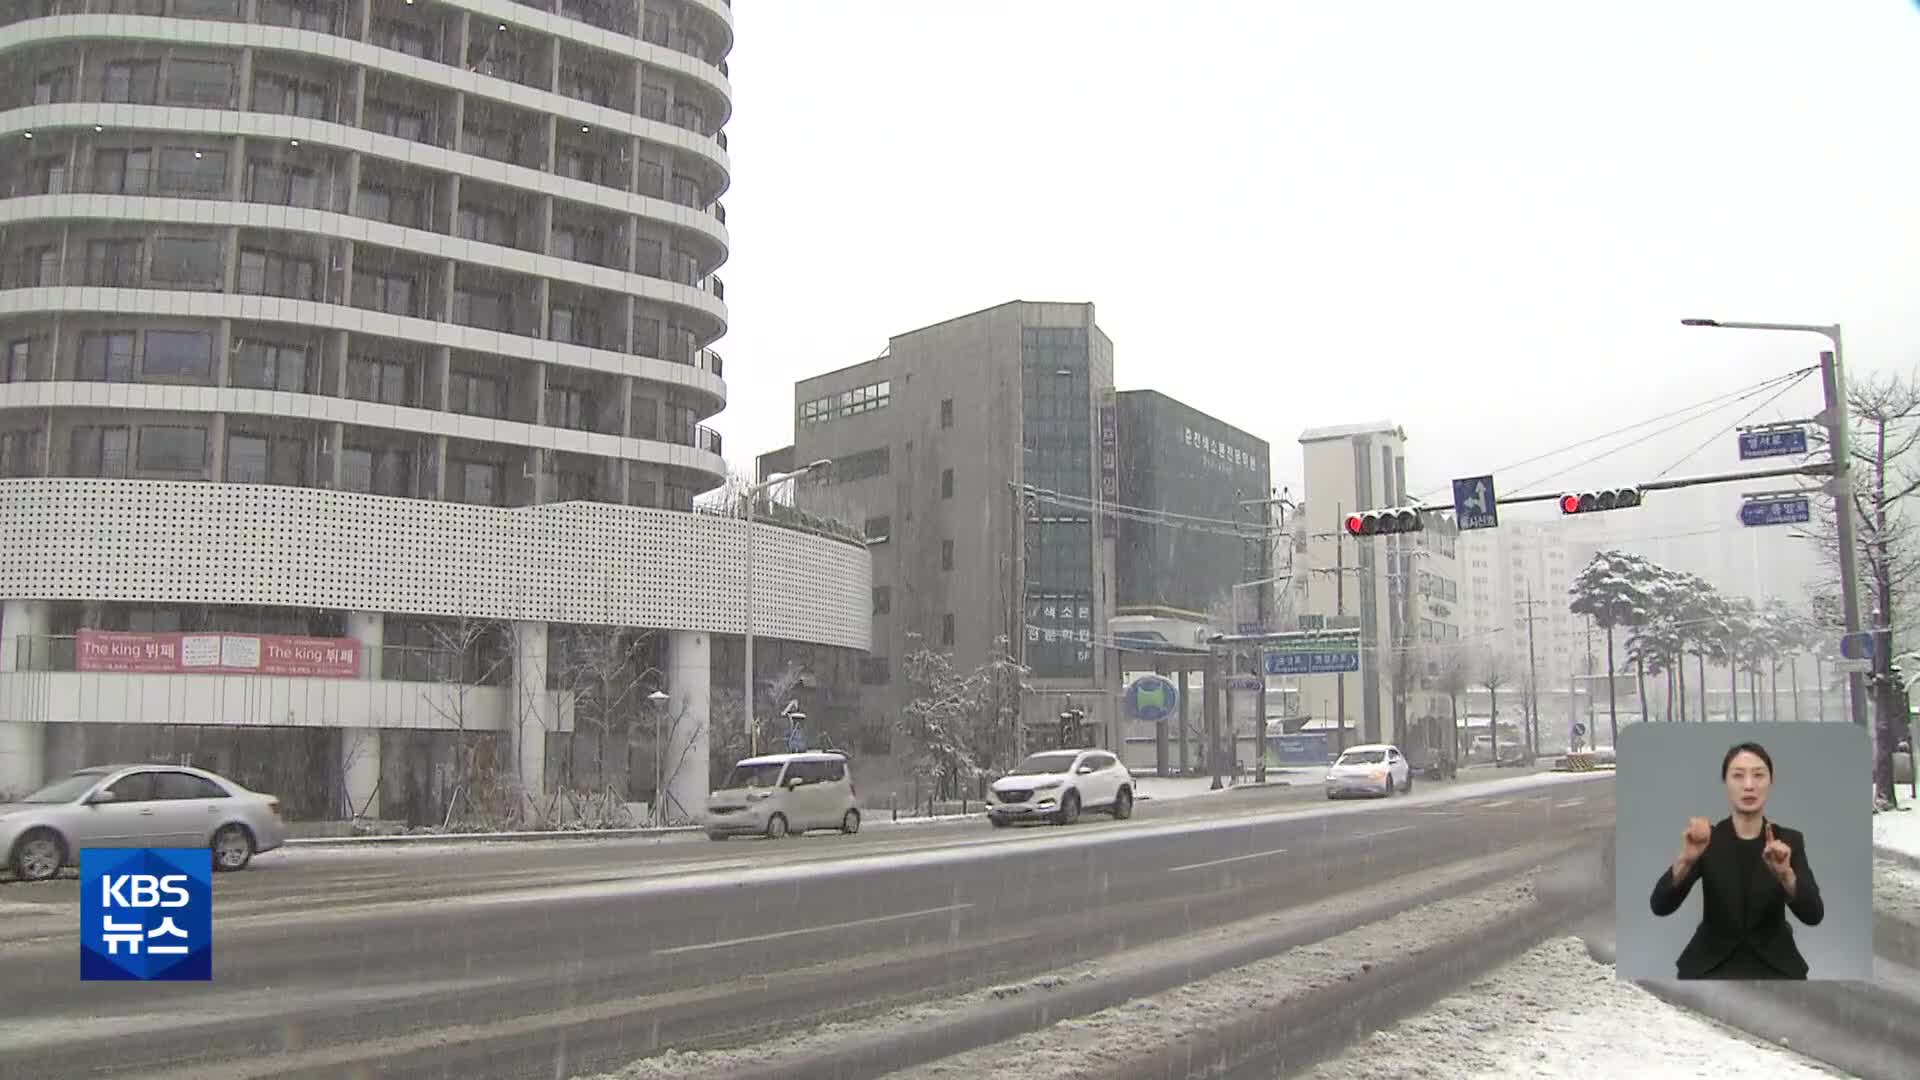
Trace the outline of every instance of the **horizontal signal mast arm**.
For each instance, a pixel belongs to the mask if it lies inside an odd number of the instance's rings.
[[[1671,490],[1700,486],[1797,476],[1831,476],[1834,470],[1830,463],[1816,462],[1799,465],[1757,470],[1650,481],[1631,486],[1643,492]],[[1556,491],[1513,495],[1499,495],[1495,501],[1497,505],[1514,505],[1544,502],[1557,502],[1567,492]],[[1423,505],[1416,508],[1422,513],[1449,512],[1454,508],[1449,504]]]

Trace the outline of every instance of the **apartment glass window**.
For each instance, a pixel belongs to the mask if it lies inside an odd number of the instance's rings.
[[[167,72],[167,103],[200,107],[223,108],[232,107],[234,72],[232,65],[221,61],[176,59],[169,61]]]
[[[636,242],[636,251],[635,268],[636,272],[644,275],[657,277],[662,276],[664,264],[664,248],[661,242],[655,239],[642,238]]]
[[[666,170],[663,164],[654,160],[641,159],[635,163],[636,177],[636,191],[642,195],[657,198],[665,198]]]
[[[152,152],[144,149],[101,149],[94,152],[92,162],[94,192],[104,194],[143,194],[152,189]]]
[[[31,430],[0,431],[0,476],[12,478],[32,477],[39,474],[41,461],[39,432]]]
[[[0,357],[0,382],[10,383],[28,381],[31,377],[35,357],[38,351],[34,339],[28,338],[21,338],[8,341],[4,355]]]
[[[949,647],[953,646],[956,640],[955,625],[955,616],[951,613],[947,613],[942,616],[942,624],[940,640],[942,646]]]
[[[891,608],[891,587],[885,585],[873,587],[872,592],[872,615],[883,615],[890,614]]]
[[[145,334],[142,371],[145,375],[175,377],[206,377],[211,369],[212,339],[206,332],[149,330]]]
[[[173,15],[180,17],[219,18],[233,18],[238,16],[240,0],[173,0]]]
[[[85,334],[81,336],[76,367],[76,378],[89,381],[127,382],[132,380],[135,349],[135,335],[130,332]]]
[[[505,378],[455,371],[450,374],[448,408],[452,411],[469,415],[501,419],[506,417],[507,383]]]
[[[661,321],[655,318],[640,317],[635,319],[633,325],[633,351],[636,355],[658,357],[661,350]]]
[[[358,400],[397,405],[412,405],[414,400],[411,365],[404,362],[357,356],[348,362],[347,396]]]
[[[871,543],[890,539],[890,516],[883,515],[867,518],[863,525],[863,534]]]
[[[461,149],[465,152],[503,161],[516,159],[520,141],[516,132],[507,128],[487,125],[479,118],[469,116],[463,126],[463,139]]]
[[[360,216],[393,224],[418,228],[423,218],[421,197],[416,193],[380,187],[362,187],[358,193],[357,210]]]
[[[141,240],[93,240],[88,242],[85,284],[104,287],[138,287],[143,277],[145,246]]]
[[[954,421],[954,407],[953,398],[942,399],[940,406],[940,426],[944,429],[952,428]]]
[[[655,439],[659,437],[660,423],[659,403],[656,399],[636,394],[631,398],[631,434],[633,438],[648,439]]]
[[[942,552],[941,559],[943,571],[951,572],[954,568],[955,546],[953,539],[942,540]]]
[[[267,72],[255,75],[252,91],[252,111],[266,113],[289,115],[323,120],[329,118],[331,94],[328,87],[322,84]]]
[[[556,171],[560,176],[589,183],[600,184],[605,183],[605,160],[602,156],[586,150],[562,147],[556,154]]]
[[[308,351],[302,346],[253,340],[237,342],[229,361],[230,384],[237,387],[304,393],[307,389]]]
[[[697,179],[682,175],[676,175],[672,178],[671,195],[672,201],[688,208],[699,208],[704,205],[704,196]]]
[[[506,246],[515,246],[516,223],[513,216],[501,210],[475,204],[468,204],[460,207],[456,219],[456,234],[462,238]]]
[[[113,14],[128,14],[157,16],[165,14],[165,0],[108,0],[108,11]]]
[[[64,158],[44,157],[29,161],[24,170],[24,189],[20,194],[63,194],[68,190],[68,169]]]
[[[103,100],[108,103],[155,104],[158,97],[159,61],[110,61],[103,68]]]
[[[504,293],[473,289],[457,289],[454,296],[452,320],[458,324],[504,332],[510,331],[511,299]]]
[[[313,170],[264,159],[257,159],[249,163],[247,179],[247,198],[254,202],[308,208],[318,208],[320,203],[318,178]]]
[[[550,336],[552,340],[590,347],[599,347],[602,341],[601,326],[598,313],[586,307],[555,305],[550,312]]]
[[[407,451],[389,448],[346,447],[341,453],[341,487],[345,490],[395,497],[405,497],[412,494],[411,485],[413,456]]]
[[[702,134],[708,134],[704,110],[692,102],[676,102],[673,112],[673,123],[680,128]]]
[[[356,270],[353,277],[352,296],[354,306],[405,316],[412,316],[419,313],[415,303],[416,283],[411,276],[396,272],[383,272],[367,270]]]
[[[555,474],[558,501],[599,501],[599,484],[596,476],[593,472],[571,469],[562,469]]]
[[[449,462],[450,477],[459,501],[479,505],[499,505],[502,494],[503,467],[497,464],[469,461]]]
[[[559,81],[559,92],[571,98],[604,107],[609,105],[611,95],[608,83],[603,79],[582,68],[569,66],[561,69]]]
[[[242,294],[265,295],[302,299],[317,299],[320,275],[317,261],[271,251],[243,249],[238,260],[237,290]]]
[[[549,387],[546,393],[544,419],[545,425],[580,430],[588,428],[590,418],[588,396],[584,390],[568,387]]]
[[[417,142],[427,141],[433,125],[429,113],[396,104],[377,100],[371,100],[366,103],[363,116],[363,126],[370,130],[394,137]]]
[[[139,428],[137,466],[144,471],[175,473],[198,473],[204,468],[206,455],[206,429],[198,427],[167,425],[152,425]]]
[[[599,230],[583,227],[556,226],[553,235],[553,253],[556,257],[600,265],[604,265],[605,234]]]
[[[152,283],[199,289],[220,288],[223,284],[225,266],[221,244],[218,240],[206,237],[160,236],[154,241],[150,273]]]
[[[235,434],[228,437],[226,460],[226,480],[230,482],[298,486],[306,482],[306,443],[303,439],[288,437],[271,437],[248,434]]]
[[[671,103],[671,92],[668,87],[655,83],[643,82],[639,102],[639,114],[644,118],[660,122],[667,122]]]
[[[397,20],[376,18],[372,21],[370,38],[373,44],[419,58],[433,59],[435,54],[433,35],[429,31]]]
[[[41,73],[35,78],[32,95],[32,104],[41,105],[64,103],[73,100],[73,90],[74,74],[72,69],[64,67]]]
[[[60,283],[60,260],[58,247],[54,245],[39,245],[25,249],[18,259],[6,265],[5,288],[19,288],[52,286]]]
[[[336,27],[341,5],[340,0],[258,0],[259,20],[265,24],[289,27],[324,33],[332,32]]]
[[[212,196],[224,194],[227,188],[227,157],[225,151],[213,151],[190,148],[165,148],[160,153],[160,165],[155,187],[158,193],[171,195]]]
[[[111,478],[124,477],[128,474],[130,456],[130,429],[124,426],[78,426],[73,429],[69,438],[69,473],[74,476]]]
[[[946,499],[952,499],[954,491],[954,472],[951,468],[942,470],[941,479],[941,498]]]

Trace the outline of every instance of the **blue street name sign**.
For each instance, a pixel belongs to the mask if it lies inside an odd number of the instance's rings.
[[[1797,497],[1754,500],[1747,502],[1741,507],[1740,518],[1742,524],[1749,527],[1807,523],[1811,520],[1810,501],[1806,496]]]
[[[1872,632],[1863,632],[1843,635],[1840,644],[1840,651],[1844,658],[1854,660],[1870,660],[1875,657],[1874,636]]]
[[[1808,436],[1804,428],[1788,428],[1743,432],[1739,434],[1739,456],[1741,460],[1748,460],[1784,456],[1805,456],[1808,452]]]
[[[1498,517],[1493,477],[1489,475],[1452,480],[1456,525],[1462,531],[1498,527]]]

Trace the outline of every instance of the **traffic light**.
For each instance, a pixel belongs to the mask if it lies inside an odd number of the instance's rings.
[[[1360,537],[1401,534],[1421,531],[1425,528],[1423,516],[1417,508],[1393,508],[1349,514],[1345,521],[1345,529],[1350,536]]]
[[[1079,709],[1070,707],[1059,713],[1059,747],[1064,748],[1074,748],[1080,744],[1082,723],[1085,713]]]
[[[1566,515],[1599,512],[1637,507],[1642,503],[1642,494],[1638,488],[1623,488],[1564,494],[1559,500],[1562,513]]]

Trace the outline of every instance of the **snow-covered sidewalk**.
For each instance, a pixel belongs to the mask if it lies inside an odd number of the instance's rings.
[[[1911,860],[1920,861],[1920,809],[1916,809],[1912,800],[1903,797],[1900,809],[1873,814],[1873,842],[1876,848],[1882,848],[1905,856]]]
[[[1616,980],[1612,966],[1594,961],[1578,937],[1553,938],[1418,1015],[1378,1033],[1304,1075],[1316,1080],[1465,1080],[1484,1077],[1651,1080],[1747,1076],[1794,1080],[1845,1076],[1819,1063],[1670,1005],[1631,983]]]

